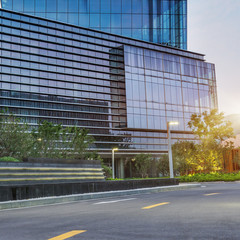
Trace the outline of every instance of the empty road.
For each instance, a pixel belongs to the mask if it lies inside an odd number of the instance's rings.
[[[234,183],[210,183],[202,184],[202,187],[185,190],[147,194],[126,196],[83,201],[73,203],[18,209],[4,210],[0,211],[0,240],[61,240],[65,239],[74,240],[89,240],[93,239],[100,240],[145,239],[205,239],[240,239],[240,182]]]

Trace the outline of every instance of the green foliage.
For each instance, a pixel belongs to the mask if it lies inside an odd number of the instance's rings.
[[[195,162],[195,156],[194,158],[195,150],[195,146],[193,142],[187,141],[182,141],[180,142],[176,142],[172,147],[173,149],[172,154],[173,152],[174,171],[174,175],[181,175],[190,173],[194,167],[196,163]],[[169,176],[169,159],[168,154],[162,154],[157,161],[157,173],[162,175],[160,176]]]
[[[21,162],[21,161],[15,158],[11,157],[1,157],[0,160],[0,162]]]
[[[224,152],[232,148],[231,144],[227,146],[222,145],[221,142],[225,139],[233,137],[233,130],[230,122],[224,122],[224,113],[218,113],[216,109],[210,111],[210,113],[204,112],[198,115],[194,113],[191,117],[191,121],[187,124],[200,141],[200,143],[195,145],[196,147],[195,157],[197,162],[196,171],[205,172],[218,171],[222,169],[223,165],[223,156]]]
[[[75,126],[75,127],[70,128],[70,133],[72,137],[71,141],[69,142],[70,144],[70,149],[72,149],[72,157],[74,157],[77,159],[84,159],[87,153],[87,149],[91,143],[93,143],[94,140],[93,137],[88,135],[88,130],[83,128],[79,128]]]
[[[35,157],[56,158],[62,157],[60,153],[57,149],[57,142],[60,141],[60,136],[62,132],[62,126],[60,125],[54,125],[52,122],[44,121],[42,123],[38,124],[38,128],[33,129],[32,131],[32,135],[34,139],[34,147],[35,151],[34,152]]]
[[[152,155],[150,154],[138,154],[137,156],[136,154],[135,161],[135,166],[137,171],[142,177],[143,178],[148,176],[148,172],[150,168],[152,160]]]
[[[224,153],[232,148],[231,144],[223,146],[221,143],[223,140],[228,138],[233,137],[233,130],[230,122],[225,122],[223,113],[218,113],[217,110],[211,110],[211,113],[204,112],[201,114],[193,114],[188,124],[192,131],[196,137],[196,143],[183,141],[173,144],[173,155],[175,164],[175,168],[182,174],[202,172],[207,173],[211,172],[215,172],[221,170],[223,166],[223,157]]]
[[[9,114],[7,110],[5,110],[0,113],[0,157],[8,156],[20,159],[31,157],[54,158],[66,158],[85,159],[89,145],[93,143],[94,138],[88,135],[88,130],[74,126],[72,127],[63,128],[61,124],[56,125],[48,121],[44,121],[38,124],[38,127],[30,131],[30,127],[29,125],[13,115]]]
[[[102,164],[103,171],[106,178],[111,178],[112,176],[112,169],[106,165],[104,164]]]
[[[30,156],[31,152],[31,149],[33,145],[33,139],[31,135],[29,133],[29,125],[14,116],[10,114],[9,114],[7,110],[5,110],[0,112],[0,157],[8,156],[13,157],[15,157],[21,159]]]
[[[112,176],[112,169],[105,164],[103,158],[102,160],[101,156],[95,151],[91,152],[88,152],[86,155],[87,159],[92,160],[99,160],[101,162],[101,166],[103,170],[104,174],[106,178],[111,178]]]
[[[156,165],[157,171],[157,172],[163,176],[169,176],[169,158],[167,154],[163,154],[165,155],[161,155],[157,162],[157,167]]]
[[[203,182],[220,181],[236,181],[240,180],[240,172],[236,173],[224,173],[214,172],[216,173],[212,173],[204,174],[205,173],[192,174],[180,176],[179,181],[182,182]]]
[[[105,180],[114,181],[122,181],[126,179],[116,178],[112,179],[114,178],[108,178]]]
[[[87,149],[93,141],[92,137],[88,135],[88,130],[76,127],[77,126],[64,128],[63,129],[62,125],[55,125],[50,122],[45,121],[40,123],[37,128],[32,131],[32,135],[34,138],[34,150],[35,148],[34,157],[57,158],[85,159],[87,155]]]
[[[156,179],[166,179],[170,177],[155,177],[149,178],[151,177],[147,177],[145,178],[127,178],[123,179],[119,178],[112,179],[114,178],[108,178],[105,180],[114,181],[129,180],[141,180]]]
[[[179,175],[185,174],[189,174],[187,173],[191,172],[196,169],[197,165],[198,165],[196,157],[196,144],[192,143],[194,142],[186,141],[179,141],[181,142],[177,142],[172,146],[173,150],[174,170],[176,174],[181,174]]]
[[[206,142],[217,141],[219,142],[225,140],[223,139],[229,138],[233,136],[233,129],[231,126],[231,122],[227,121],[224,121],[224,114],[222,113],[218,113],[217,109],[212,109],[209,114],[208,112],[204,112],[201,114],[192,114],[191,119],[188,124],[188,125],[196,136],[202,141]]]
[[[103,163],[103,159],[101,157],[98,153],[99,152],[93,151],[86,153],[85,156],[88,160],[98,160],[102,163]]]

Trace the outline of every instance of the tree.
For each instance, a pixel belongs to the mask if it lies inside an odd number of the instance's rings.
[[[195,134],[196,138],[199,142],[198,144],[195,144],[195,160],[198,165],[196,169],[201,172],[205,172],[216,171],[221,169],[223,165],[223,155],[226,150],[232,148],[231,144],[227,146],[221,144],[223,140],[228,138],[233,137],[233,130],[230,122],[224,121],[224,114],[219,112],[215,109],[210,111],[210,113],[204,112],[201,114],[193,114],[188,124],[194,134]]]
[[[197,171],[197,167],[198,165],[196,157],[196,145],[193,143],[195,142],[187,141],[181,141],[174,143],[172,147],[173,148],[173,152],[174,168],[175,174],[179,174],[182,175],[191,173]]]
[[[92,136],[88,135],[88,130],[74,126],[75,127],[68,127],[64,128],[61,124],[53,124],[52,122],[44,121],[39,123],[38,126],[31,131],[29,125],[21,119],[11,114],[6,110],[2,110],[0,113],[0,157],[8,156],[9,157],[13,157],[21,159],[29,157],[56,158],[69,158],[82,159],[86,158],[89,146],[93,143],[94,139]]]
[[[46,121],[41,122],[43,123],[39,123],[38,127],[32,131],[32,135],[35,139],[34,144],[34,157],[57,158],[85,159],[88,147],[94,141],[93,137],[88,135],[88,130],[74,126],[75,127],[71,127],[63,128],[61,124],[55,125],[53,123]]]
[[[59,125],[54,125],[52,122],[44,121],[43,122],[38,124],[38,128],[36,130],[36,128],[32,130],[32,135],[34,138],[34,144],[33,155],[34,157],[53,158],[57,158],[61,157],[61,155],[57,146],[62,132],[62,127],[59,123]]]
[[[164,154],[160,156],[157,162],[157,173],[162,175],[163,176],[169,176],[169,159],[168,154]]]
[[[75,126],[68,129],[70,130],[69,132],[71,135],[71,139],[69,142],[70,145],[69,148],[72,149],[72,158],[80,159],[84,159],[86,156],[88,147],[94,142],[94,138],[92,136],[88,135],[88,130],[84,128],[79,128]]]
[[[142,178],[143,178],[148,176],[148,172],[150,168],[152,160],[152,155],[150,154],[138,154],[137,156],[136,154],[135,160],[135,164],[136,170],[137,170],[140,175],[141,173]]]
[[[7,110],[5,110],[0,112],[0,157],[8,156],[20,159],[22,159],[30,156],[32,147],[33,145],[33,139],[30,135],[29,132],[30,128],[28,124],[22,121],[18,118],[13,115],[9,114]]]
[[[231,126],[231,122],[229,121],[224,121],[224,113],[218,113],[217,109],[212,109],[209,114],[207,111],[206,111],[201,114],[192,114],[191,119],[188,123],[188,125],[192,131],[197,137],[201,142],[215,142],[219,143],[223,141],[224,139],[228,138],[233,137],[233,129]]]

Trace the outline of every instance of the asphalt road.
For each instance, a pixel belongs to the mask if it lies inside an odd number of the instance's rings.
[[[83,201],[72,203],[20,209],[4,210],[0,211],[0,240],[57,240],[68,239],[73,240],[77,239],[82,240],[113,240],[132,239],[136,240],[143,239],[210,239],[240,239],[240,182],[234,183],[219,183],[205,184],[200,188],[151,194],[136,195]]]

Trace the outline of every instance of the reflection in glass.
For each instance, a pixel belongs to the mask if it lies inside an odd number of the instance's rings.
[[[186,0],[117,0],[35,0],[5,0],[1,2],[3,8],[35,15],[68,23],[85,27],[97,29],[138,39],[153,42],[160,43],[171,46],[186,49],[187,47],[187,10]]]

